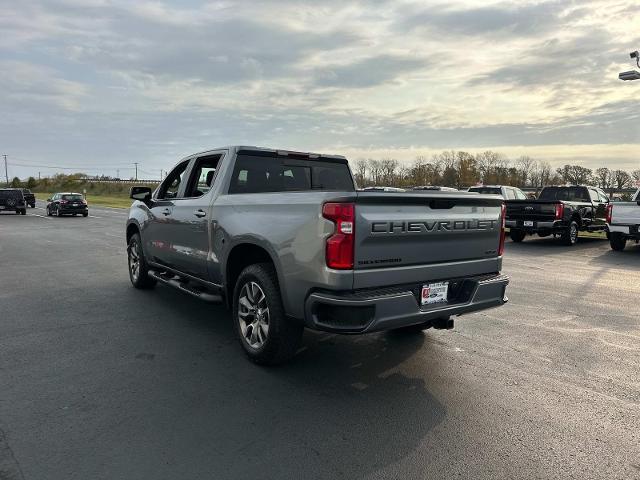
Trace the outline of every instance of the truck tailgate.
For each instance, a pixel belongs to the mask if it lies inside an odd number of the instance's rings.
[[[358,192],[356,204],[354,289],[413,282],[420,282],[492,273],[500,271],[501,259],[498,254],[501,231],[501,212],[502,198],[494,195],[482,195],[462,193],[386,193]]]
[[[635,202],[622,202],[618,203],[612,203],[612,213],[611,224],[613,225],[617,224],[622,225],[640,225],[640,206]]]
[[[542,221],[551,221],[555,219],[555,213],[556,205],[562,202],[556,201],[522,200],[509,200],[505,202],[506,206],[508,220],[525,220]]]

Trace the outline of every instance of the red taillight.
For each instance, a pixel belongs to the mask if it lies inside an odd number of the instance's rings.
[[[506,207],[504,203],[501,206],[501,220],[500,218],[501,225],[500,238],[499,243],[498,256],[502,256],[504,252],[505,244],[505,238],[506,232],[505,234],[506,218]]]
[[[352,203],[325,203],[322,212],[323,217],[334,222],[336,226],[334,234],[327,239],[326,246],[326,263],[329,268],[338,269],[352,269],[354,264],[355,205]]]
[[[612,204],[608,204],[606,208],[606,222],[607,224],[611,224],[612,220],[612,212],[613,206]]]
[[[555,219],[558,220],[562,220],[564,216],[564,204],[560,203],[555,205]]]

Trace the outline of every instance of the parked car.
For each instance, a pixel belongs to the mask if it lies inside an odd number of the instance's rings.
[[[55,193],[51,198],[47,199],[46,212],[47,216],[57,215],[55,216],[71,215],[75,216],[80,214],[87,218],[88,214],[88,206],[87,202],[84,198],[83,194],[79,193]]]
[[[618,251],[623,251],[628,240],[640,241],[640,189],[638,189],[633,196],[631,202],[616,202],[608,205],[607,220],[610,244],[612,249]]]
[[[502,200],[495,197],[465,193],[357,191],[345,157],[236,146],[196,154],[181,160],[153,193],[149,187],[131,187],[132,204],[126,228],[130,280],[135,288],[152,288],[158,281],[205,300],[228,303],[233,312],[233,321],[241,346],[252,361],[263,364],[279,363],[293,356],[298,349],[304,327],[331,332],[354,334],[401,328],[411,331],[453,327],[452,316],[504,305],[508,278],[500,274],[504,241]]]
[[[565,245],[574,245],[577,241],[579,231],[599,232],[607,230],[606,215],[609,198],[601,189],[587,186],[550,186],[542,189],[537,200],[505,200],[507,212],[506,224],[510,229],[510,237],[515,242],[521,242],[528,235],[537,233],[540,237],[545,237],[550,235],[559,236]]]
[[[528,198],[526,194],[519,188],[515,187],[498,185],[485,185],[483,186],[474,186],[469,188],[468,191],[476,193],[501,195],[505,200],[524,200]]]
[[[24,188],[20,190],[22,190],[25,201],[31,208],[35,208],[36,200],[35,196],[31,191],[30,189]]]
[[[451,191],[455,192],[459,191],[456,188],[440,186],[427,185],[425,186],[418,186],[412,187],[412,190],[417,191],[429,190],[430,191]]]
[[[17,214],[26,215],[26,203],[22,192],[20,189],[8,188],[0,188],[0,212],[11,211]]]

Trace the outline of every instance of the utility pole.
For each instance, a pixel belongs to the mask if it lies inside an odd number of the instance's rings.
[[[8,173],[7,160],[7,155],[5,154],[3,155],[4,159],[5,171],[6,180],[7,188],[9,185]]]
[[[117,174],[116,178],[119,179],[120,179],[119,170],[118,168],[117,170]]]
[[[163,169],[161,169],[160,172],[160,179],[162,182],[163,176]]]
[[[138,168],[138,162],[136,162],[134,163],[135,167],[135,181],[139,180],[138,179],[138,172],[137,174]]]
[[[41,173],[39,170],[38,175],[38,181],[42,180],[41,179]]]

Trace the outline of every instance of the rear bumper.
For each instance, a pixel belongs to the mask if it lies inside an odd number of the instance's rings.
[[[448,302],[421,307],[416,292],[421,285],[410,285],[365,291],[343,292],[330,292],[320,291],[311,293],[307,298],[305,304],[305,323],[307,327],[318,330],[353,334],[380,331],[423,323],[445,317],[460,315],[503,305],[507,300],[505,293],[509,280],[507,276],[498,274],[450,280],[452,291]]]
[[[526,231],[549,230],[564,228],[566,228],[566,225],[562,225],[562,221],[534,221],[534,226],[524,226],[524,222],[521,220],[506,220],[505,223],[507,228],[515,228]]]
[[[619,233],[623,234],[626,238],[640,239],[640,225],[623,225],[609,224],[608,227],[610,233]]]
[[[88,213],[88,208],[60,208],[60,213],[63,214],[81,214]]]

